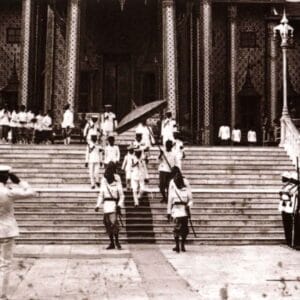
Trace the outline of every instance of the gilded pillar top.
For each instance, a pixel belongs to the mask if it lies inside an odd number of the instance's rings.
[[[173,0],[162,0],[162,4],[163,8],[166,7],[170,7],[175,5],[175,1]]]

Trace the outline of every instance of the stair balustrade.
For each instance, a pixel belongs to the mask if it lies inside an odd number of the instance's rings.
[[[284,148],[289,156],[293,162],[294,165],[296,165],[296,160],[298,159],[296,158],[300,156],[300,133],[298,129],[291,118],[288,116],[283,116],[281,119],[281,141],[280,146]]]

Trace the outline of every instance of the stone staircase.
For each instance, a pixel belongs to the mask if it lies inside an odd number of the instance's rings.
[[[281,217],[277,210],[278,202],[278,192],[281,186],[281,172],[294,169],[292,164],[283,149],[275,147],[186,147],[187,158],[183,163],[183,172],[192,185],[194,198],[193,222],[197,237],[190,233],[189,240],[195,244],[276,244],[284,241]],[[84,168],[85,145],[39,145],[0,145],[0,164],[10,164],[20,177],[30,182],[38,191],[37,197],[29,200],[20,200],[16,202],[15,211],[21,232],[18,243],[106,243],[107,239],[102,221],[102,213],[95,213],[94,208],[98,192],[90,189],[87,169]],[[166,222],[166,206],[159,203],[161,198],[157,188],[158,182],[157,163],[158,149],[152,149],[149,168],[150,184],[139,208],[134,208],[131,194],[126,192],[126,207],[123,213],[123,229],[121,235],[121,240],[134,243],[167,243],[172,241],[172,225]]]

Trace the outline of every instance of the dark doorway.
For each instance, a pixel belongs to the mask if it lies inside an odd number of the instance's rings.
[[[104,69],[103,100],[104,104],[112,104],[113,110],[116,114],[119,120],[131,110],[131,70],[131,61],[129,55],[108,55],[104,57]]]

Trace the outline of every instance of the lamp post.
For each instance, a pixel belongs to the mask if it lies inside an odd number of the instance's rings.
[[[275,38],[277,34],[277,31],[280,35],[281,39],[281,43],[283,62],[283,102],[282,117],[289,117],[288,107],[287,96],[287,50],[289,43],[289,39],[293,37],[293,35],[294,29],[288,24],[288,20],[286,15],[285,10],[284,10],[282,18],[279,25],[275,26],[273,30],[274,36]]]

